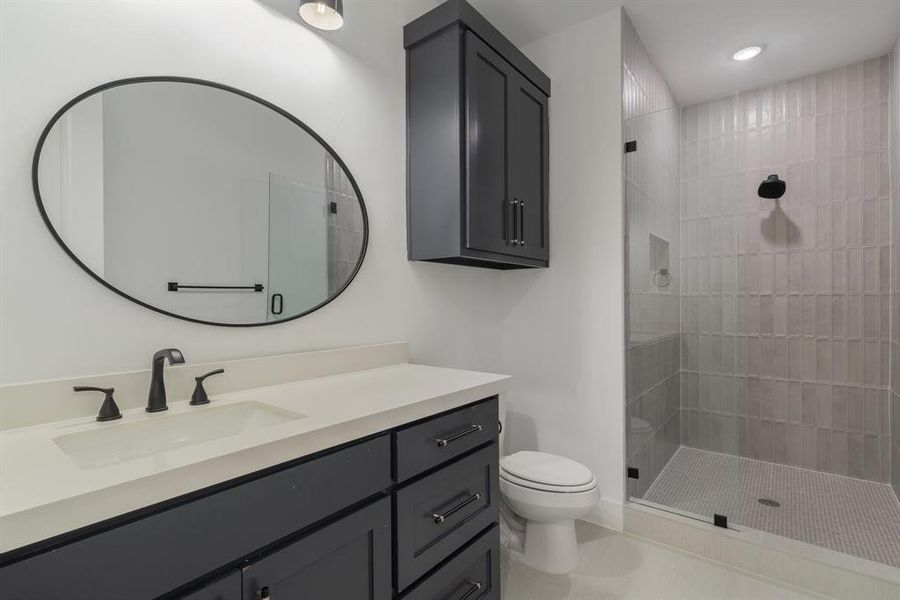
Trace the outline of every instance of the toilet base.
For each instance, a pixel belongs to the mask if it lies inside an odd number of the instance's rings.
[[[579,566],[579,560],[574,519],[550,523],[544,523],[528,521],[526,527],[523,553],[510,546],[509,555],[511,559],[539,571],[550,574],[564,574],[570,572]]]

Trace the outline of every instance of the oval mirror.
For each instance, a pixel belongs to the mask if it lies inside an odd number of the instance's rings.
[[[148,77],[111,82],[80,95],[58,111],[42,133],[35,152],[32,175],[36,201],[47,226],[65,251],[87,272],[115,292],[150,309],[185,320],[224,326],[258,326],[291,320],[324,306],[343,291],[359,270],[367,248],[368,226],[365,207],[357,184],[337,154],[309,127],[282,109],[242,91],[206,81],[173,77]]]

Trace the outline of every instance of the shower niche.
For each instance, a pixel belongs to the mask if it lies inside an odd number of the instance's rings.
[[[669,249],[669,242],[661,237],[656,236],[651,233],[649,236],[650,275],[651,281],[656,288],[662,291],[668,289],[671,283],[671,279]]]

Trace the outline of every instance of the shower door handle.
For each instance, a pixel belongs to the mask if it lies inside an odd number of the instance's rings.
[[[274,315],[281,315],[283,311],[283,295],[279,293],[272,294],[271,303],[271,313]],[[275,309],[277,305],[277,310]]]

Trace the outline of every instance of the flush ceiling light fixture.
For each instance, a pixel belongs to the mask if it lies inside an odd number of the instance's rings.
[[[308,24],[315,28],[328,31],[332,31],[341,28],[344,22],[342,0],[301,0],[299,4],[298,11],[299,16]]]
[[[732,59],[735,61],[746,61],[755,58],[764,51],[762,46],[755,45],[743,48],[739,50],[732,55]]]

